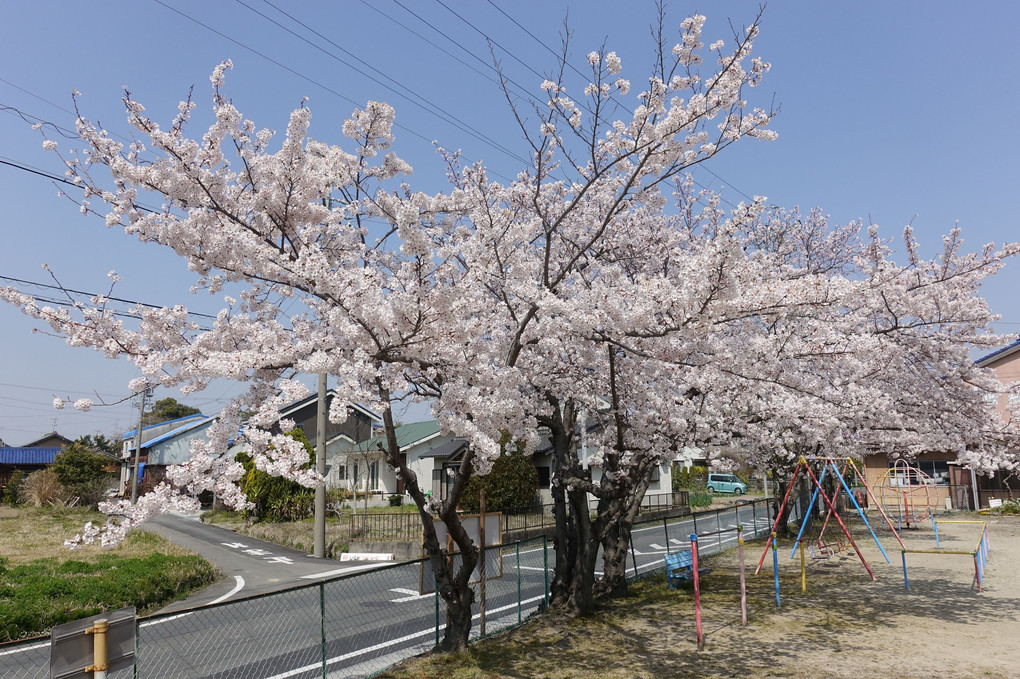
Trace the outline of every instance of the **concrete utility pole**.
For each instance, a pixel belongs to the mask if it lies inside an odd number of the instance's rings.
[[[134,460],[132,468],[132,482],[131,503],[135,504],[137,500],[138,470],[139,463],[143,420],[146,398],[149,394],[151,388],[144,388],[141,393],[141,399],[139,419],[135,440]]]
[[[316,442],[316,468],[319,474],[324,477],[326,473],[326,423],[327,377],[326,373],[320,373],[318,383],[318,400]],[[314,507],[314,537],[313,556],[319,558],[325,558],[325,524],[326,502],[326,491],[324,483],[316,487]]]

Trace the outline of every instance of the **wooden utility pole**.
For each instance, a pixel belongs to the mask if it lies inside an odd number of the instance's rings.
[[[139,465],[140,451],[142,439],[142,430],[144,413],[146,398],[150,390],[149,388],[144,388],[141,393],[140,411],[137,432],[136,430],[135,446],[132,470],[131,503],[135,504],[137,500],[138,472]]]

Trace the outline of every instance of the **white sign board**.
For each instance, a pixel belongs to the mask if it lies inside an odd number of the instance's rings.
[[[1003,500],[999,499],[993,499],[990,499],[988,504],[989,508],[994,508],[1003,506]]]

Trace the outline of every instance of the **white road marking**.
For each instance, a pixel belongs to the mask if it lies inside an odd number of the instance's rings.
[[[243,577],[235,574],[235,587],[226,594],[209,603],[214,604],[219,603],[229,598],[241,590],[245,584]]]
[[[327,659],[326,664],[329,665],[415,639],[435,634],[435,629],[431,628],[404,636],[400,638],[388,641],[332,658]],[[316,670],[321,669],[322,663],[315,663],[291,670],[287,672],[271,676],[266,679],[282,679]],[[505,606],[488,610],[486,615],[490,615],[504,611],[517,608],[519,604],[515,603]],[[520,602],[521,606],[545,599],[544,595],[525,600]],[[474,614],[471,619],[479,618],[481,614]]]
[[[363,565],[350,567],[301,576],[302,579],[317,579],[326,578],[338,575],[342,575],[364,570],[379,568],[388,565],[388,563],[374,563]]]

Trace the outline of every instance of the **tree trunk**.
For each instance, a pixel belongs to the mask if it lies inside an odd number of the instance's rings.
[[[435,526],[435,506],[424,494],[417,482],[417,475],[402,464],[391,411],[388,407],[382,412],[387,441],[385,453],[387,463],[395,469],[407,492],[415,502],[423,525],[423,546],[433,571],[436,589],[446,606],[446,624],[441,641],[432,649],[432,653],[460,653],[468,649],[471,627],[474,592],[470,585],[471,577],[478,563],[479,549],[473,543],[460,521],[456,508],[464,488],[472,472],[473,455],[469,449],[462,459],[449,494],[440,507],[438,513],[461,556],[460,566],[454,572],[453,557],[439,541]],[[380,396],[388,403],[389,394],[380,387]]]
[[[651,481],[650,469],[645,465],[641,465],[634,476],[638,480],[630,490],[620,489],[624,496],[613,500],[600,502],[599,513],[599,523],[605,523],[602,533],[601,541],[603,552],[603,574],[594,587],[596,596],[624,596],[628,593],[627,570],[627,558],[630,551],[633,524],[640,511],[641,504]]]

